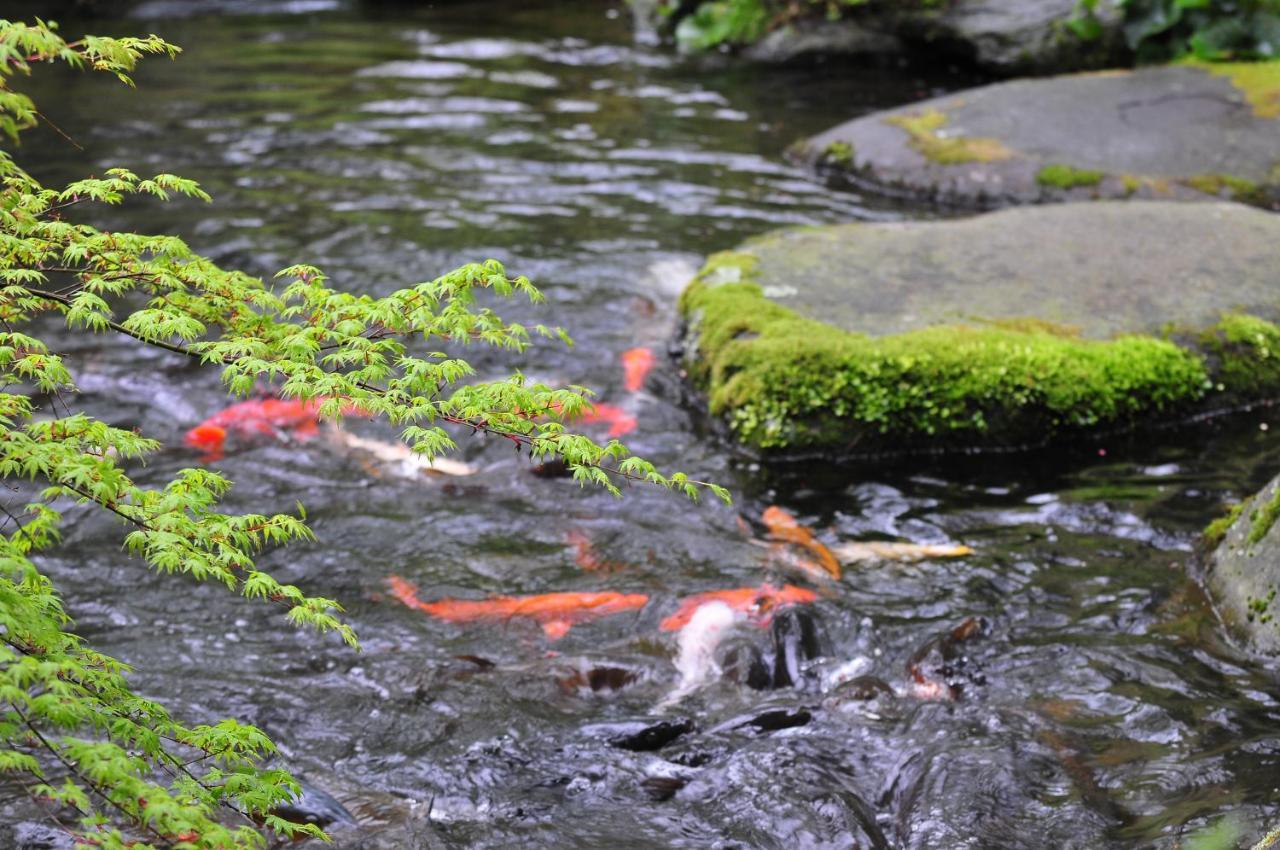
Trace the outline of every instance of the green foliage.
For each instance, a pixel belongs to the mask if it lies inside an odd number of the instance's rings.
[[[867,4],[871,0],[805,0],[799,3],[785,3],[778,0],[712,0],[697,5],[691,14],[681,19],[676,28],[676,39],[685,49],[702,50],[719,47],[741,47],[755,43],[770,30],[821,13],[829,20],[839,19],[847,9]]]
[[[754,256],[733,252],[714,255],[680,301],[698,354],[689,363],[693,378],[708,391],[710,410],[726,417],[739,440],[759,448],[791,450],[813,448],[874,452],[918,448],[1037,445],[1065,435],[1100,428],[1127,428],[1152,419],[1188,413],[1207,404],[1221,407],[1280,393],[1279,327],[1254,317],[1231,313],[1183,347],[1168,339],[1135,335],[1103,341],[1082,339],[1067,330],[1036,321],[996,322],[981,326],[937,326],[873,339],[804,317],[767,298],[753,280]]]
[[[279,582],[254,564],[262,548],[312,538],[302,513],[229,515],[217,509],[232,482],[206,469],[186,469],[159,489],[139,486],[129,473],[158,443],[75,411],[61,416],[38,400],[75,393],[74,377],[50,344],[20,329],[42,316],[58,316],[70,334],[115,333],[219,368],[231,392],[244,394],[263,381],[277,383],[286,397],[322,400],[322,415],[336,419],[350,405],[395,423],[414,450],[431,457],[455,447],[445,424],[506,439],[535,458],[563,457],[579,480],[618,493],[618,483],[634,478],[695,496],[704,488],[727,500],[724,489],[677,474],[666,476],[614,440],[602,446],[571,431],[568,424],[589,405],[584,388],[555,389],[514,376],[502,382],[471,383],[472,367],[443,349],[475,344],[522,352],[536,336],[569,341],[560,329],[511,324],[475,302],[480,293],[542,299],[525,277],[510,277],[497,261],[473,264],[378,299],[334,289],[318,269],[300,264],[278,274],[279,286],[216,265],[173,236],[109,232],[72,220],[73,213],[93,204],[119,204],[132,196],[209,198],[194,182],[164,173],[146,179],[120,167],[57,189],[43,186],[0,152],[0,477],[27,481],[32,500],[20,511],[0,506],[11,532],[0,532],[0,769],[38,798],[73,814],[81,845],[111,850],[127,847],[243,848],[264,846],[257,823],[283,834],[320,835],[316,827],[292,825],[269,813],[298,790],[288,773],[257,766],[275,747],[259,730],[230,721],[189,727],[129,688],[126,665],[96,652],[75,634],[58,593],[36,564],[37,553],[55,544],[64,511],[102,510],[120,520],[125,549],[159,572],[180,573],[277,606],[290,621],[358,643],[337,602]],[[125,83],[142,55],[179,53],[157,37],[65,41],[51,25],[0,21],[0,128],[11,141],[38,121],[36,106],[8,83],[38,63],[56,61],[112,73]]]
[[[1141,62],[1159,62],[1190,55],[1204,60],[1261,59],[1280,57],[1280,0],[1115,0],[1123,10],[1125,38]],[[1082,38],[1096,38],[1103,32],[1096,15],[1098,0],[1080,0],[1078,14],[1069,26]]]

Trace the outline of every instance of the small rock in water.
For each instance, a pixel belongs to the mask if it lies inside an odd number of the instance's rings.
[[[692,719],[684,718],[673,721],[662,721],[632,730],[608,739],[611,746],[635,752],[651,752],[663,747],[695,729],[695,725]]]
[[[271,810],[271,814],[293,823],[304,824],[313,824],[324,829],[334,826],[356,826],[357,822],[347,809],[333,796],[305,781],[299,781],[300,792],[292,802],[280,804]]]

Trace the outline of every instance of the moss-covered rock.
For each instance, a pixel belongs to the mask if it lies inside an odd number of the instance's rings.
[[[712,47],[734,50],[757,62],[780,63],[842,56],[863,58],[893,54],[914,56],[935,62],[942,58],[972,63],[1001,74],[1044,73],[1104,67],[1129,59],[1116,0],[1102,0],[1096,5],[1098,30],[1086,39],[1070,24],[1081,15],[1078,0],[871,0],[867,2],[789,3],[784,0],[628,0],[635,14],[638,37],[650,39],[666,33],[685,49],[697,50]]]
[[[1072,205],[1011,210],[959,221],[847,225],[779,231],[712,257],[681,298],[687,372],[740,441],[761,450],[843,453],[1030,446],[1097,430],[1133,428],[1280,396],[1280,301],[1275,270],[1280,268],[1280,218],[1237,205],[1137,202]]]
[[[1280,585],[1280,496],[1280,477],[1276,477],[1256,494],[1231,509],[1226,516],[1210,524],[1205,533],[1205,542],[1209,550],[1205,566],[1205,578],[1221,617],[1236,637],[1251,649],[1271,654],[1280,653],[1280,604],[1276,600]]]
[[[1280,62],[1203,64],[1197,63],[1001,83],[863,117],[838,126],[796,148],[798,157],[829,177],[850,178],[860,186],[980,208],[1049,201],[1138,197],[1177,200],[1232,199],[1263,206],[1280,206]],[[835,144],[848,145],[854,156],[838,163],[813,155]]]

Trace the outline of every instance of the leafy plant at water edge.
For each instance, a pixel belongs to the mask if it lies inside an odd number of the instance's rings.
[[[1126,40],[1141,62],[1158,62],[1189,55],[1208,60],[1247,59],[1268,59],[1280,56],[1280,0],[1115,0],[1123,11]],[[1099,0],[1080,0],[1078,14],[1071,27],[1082,37],[1096,37],[1103,31],[1096,15]]]
[[[700,50],[723,46],[743,46],[755,43],[769,31],[821,10],[828,20],[838,19],[846,9],[867,4],[871,0],[808,0],[804,3],[781,3],[776,0],[715,0],[698,5],[692,14],[682,19],[676,30],[677,41],[685,47]]]
[[[553,389],[516,376],[501,382],[470,382],[472,368],[444,349],[471,342],[521,352],[535,335],[569,340],[559,329],[511,324],[475,302],[479,292],[542,298],[525,277],[510,277],[496,261],[470,265],[378,299],[333,289],[319,269],[299,264],[280,273],[281,288],[214,264],[174,237],[103,231],[71,218],[93,204],[119,204],[131,195],[208,197],[195,182],[167,173],[145,178],[121,168],[56,189],[43,186],[0,149],[0,475],[28,504],[0,503],[0,770],[48,809],[73,815],[70,828],[80,846],[98,848],[247,848],[264,846],[257,824],[282,834],[319,835],[317,827],[290,824],[270,812],[298,790],[288,773],[259,766],[275,747],[258,729],[231,721],[189,726],[130,689],[126,664],[97,652],[76,634],[59,595],[37,562],[40,552],[57,543],[64,512],[106,511],[125,527],[124,547],[158,571],[186,575],[280,607],[290,621],[358,643],[337,602],[282,583],[255,566],[255,556],[266,546],[313,539],[303,514],[229,515],[217,509],[232,482],[206,469],[185,469],[159,489],[138,485],[129,472],[158,442],[65,408],[75,377],[55,348],[28,328],[36,317],[57,315],[71,334],[113,333],[218,367],[231,392],[245,394],[262,381],[276,383],[286,397],[321,400],[321,414],[334,419],[351,406],[395,423],[415,450],[430,457],[455,447],[445,423],[504,439],[534,457],[562,456],[578,480],[618,492],[618,482],[635,479],[697,495],[703,487],[728,500],[723,488],[660,472],[614,440],[602,445],[571,432],[567,424],[588,405],[583,388]],[[156,37],[63,39],[51,25],[0,21],[0,132],[12,143],[38,120],[35,104],[8,84],[37,63],[55,61],[111,73],[127,83],[137,61],[147,54],[175,56],[179,49]]]

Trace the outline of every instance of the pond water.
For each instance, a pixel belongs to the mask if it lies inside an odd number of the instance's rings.
[[[1264,411],[1157,437],[1106,440],[1053,453],[763,468],[738,452],[696,413],[666,352],[677,293],[705,255],[777,226],[932,214],[825,188],[784,163],[785,146],[841,119],[974,83],[954,69],[819,67],[783,71],[688,59],[632,43],[625,9],[598,2],[350,5],[328,2],[142,2],[134,20],[83,25],[108,33],[158,32],[187,49],[177,63],[151,59],[134,93],[105,80],[49,72],[28,85],[61,133],[45,130],[24,142],[23,163],[51,182],[118,165],[196,177],[215,195],[215,204],[142,202],[94,214],[109,227],[176,232],[219,261],[260,275],[305,260],[347,288],[380,294],[489,256],[534,279],[549,297],[544,308],[511,305],[509,317],[567,325],[577,347],[539,346],[518,359],[473,352],[479,371],[585,384],[638,418],[632,448],[662,465],[730,486],[736,504],[695,506],[663,492],[630,487],[623,500],[535,474],[507,444],[461,439],[473,476],[413,481],[378,476],[327,441],[241,446],[215,465],[237,482],[230,509],[287,510],[302,499],[321,543],[269,552],[262,560],[282,579],[347,603],[364,651],[293,630],[272,610],[149,572],[119,553],[120,527],[76,514],[59,549],[46,560],[86,638],[137,666],[137,685],[194,723],[230,715],[260,725],[281,744],[283,762],[344,802],[362,826],[334,833],[341,848],[1169,848],[1218,815],[1233,811],[1255,835],[1273,814],[1280,747],[1280,687],[1272,670],[1227,644],[1188,569],[1198,529],[1266,480],[1280,462]],[[975,553],[958,559],[853,566],[811,606],[820,654],[801,686],[761,690],[713,681],[672,704],[674,639],[658,623],[694,592],[798,580],[762,545],[761,513],[772,504],[793,512],[823,540],[967,544]],[[125,341],[66,339],[90,411],[168,443],[141,476],[157,482],[199,459],[181,446],[182,432],[227,403],[214,373]],[[423,598],[611,589],[650,596],[644,609],[578,625],[553,642],[531,620],[459,625],[436,621],[389,598],[391,575],[413,582]],[[906,666],[927,643],[975,616],[988,624],[945,662],[960,698],[918,699]],[[816,684],[837,668],[877,677],[897,692],[866,700]],[[635,345],[655,348],[659,362],[641,393],[624,391],[619,353]],[[587,573],[576,564],[578,534],[611,569]],[[616,745],[644,727],[666,746]],[[764,643],[769,633],[747,626],[738,640]]]

